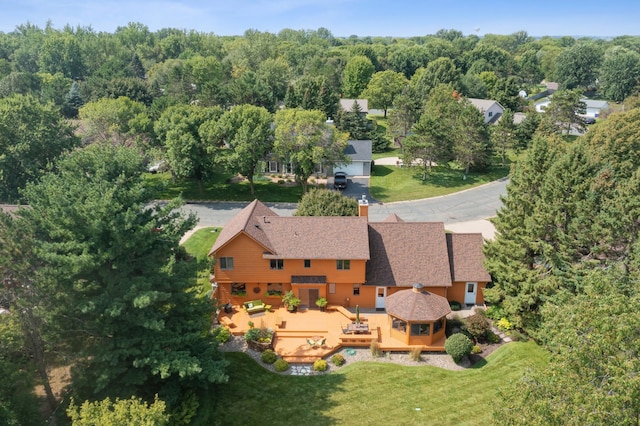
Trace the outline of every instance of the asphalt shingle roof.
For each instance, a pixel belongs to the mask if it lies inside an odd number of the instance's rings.
[[[485,258],[482,249],[484,241],[481,234],[471,233],[462,233],[458,234],[446,234],[447,244],[451,267],[451,274],[454,282],[464,282],[468,281],[475,282],[488,282],[492,279],[483,264]]]

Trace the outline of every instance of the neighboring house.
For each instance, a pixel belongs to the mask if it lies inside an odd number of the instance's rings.
[[[475,106],[484,116],[484,120],[485,124],[495,124],[502,115],[504,111],[504,107],[498,102],[494,100],[489,100],[473,98],[468,98],[471,104]]]
[[[256,199],[234,217],[223,229],[208,256],[216,259],[212,281],[219,304],[240,304],[256,298],[266,298],[268,304],[279,305],[279,299],[266,296],[291,291],[302,300],[302,305],[314,309],[317,298],[326,297],[330,305],[367,308],[385,309],[387,297],[401,290],[411,289],[416,283],[422,284],[424,290],[452,301],[474,305],[484,303],[483,290],[491,278],[483,265],[482,234],[446,234],[442,222],[405,222],[394,214],[382,222],[368,222],[368,204],[366,199],[359,202],[359,217],[281,217]]]
[[[368,103],[368,99],[339,99],[339,108],[346,112],[350,112],[354,109],[352,108],[355,100],[360,108],[360,113],[364,118],[369,112]]]
[[[333,168],[333,173],[341,171],[350,176],[370,176],[371,172],[372,154],[372,140],[349,140],[346,148],[344,152],[351,160],[351,163],[346,165],[338,165]]]
[[[597,118],[601,113],[609,108],[608,102],[603,100],[595,100],[584,98],[580,99],[585,103],[586,107],[586,112],[583,117],[588,117]],[[552,99],[548,98],[546,99],[535,103],[536,111],[540,112],[544,112],[550,103]]]

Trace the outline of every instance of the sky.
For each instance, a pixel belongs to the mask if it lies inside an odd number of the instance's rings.
[[[501,1],[456,0],[185,0],[0,0],[0,32],[11,32],[19,25],[29,22],[43,28],[49,20],[54,28],[61,29],[66,25],[90,27],[95,31],[113,32],[131,22],[143,23],[153,32],[163,28],[175,28],[222,35],[241,35],[248,29],[277,33],[283,29],[305,30],[323,27],[329,29],[334,36],[345,37],[352,35],[406,37],[433,34],[440,29],[452,29],[460,31],[465,35],[504,34],[525,31],[531,36],[574,36],[613,37],[623,35],[640,35],[640,2],[636,0],[574,0],[531,0]]]

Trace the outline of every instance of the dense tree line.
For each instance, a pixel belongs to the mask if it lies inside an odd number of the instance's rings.
[[[607,120],[595,125],[583,136],[571,142],[554,135],[537,134],[525,157],[513,167],[504,203],[495,221],[497,238],[486,245],[486,264],[494,280],[492,288],[486,290],[485,299],[501,308],[508,320],[547,347],[552,355],[550,368],[539,374],[528,375],[503,394],[503,401],[495,413],[502,424],[636,424],[640,411],[640,382],[637,374],[640,357],[638,314],[640,234],[640,161],[637,135],[640,130],[640,109],[610,115]]]

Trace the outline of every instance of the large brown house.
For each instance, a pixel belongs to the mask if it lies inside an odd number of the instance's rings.
[[[463,304],[484,304],[483,291],[491,277],[483,266],[482,234],[447,234],[442,222],[405,222],[394,214],[382,222],[368,222],[368,201],[360,200],[360,213],[358,217],[281,217],[256,199],[235,216],[223,229],[209,254],[215,261],[213,282],[217,288],[216,296],[220,303],[240,304],[248,300],[266,298],[266,303],[278,305],[279,295],[290,290],[309,308],[315,308],[315,300],[325,296],[329,304],[350,307],[385,309],[387,297],[401,289],[410,289],[418,282],[429,292]]]

